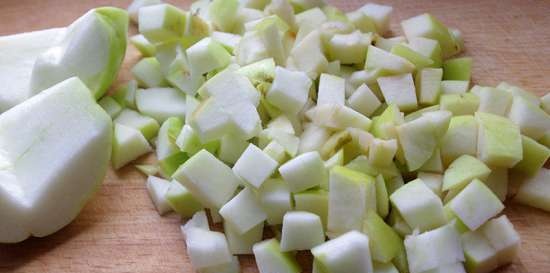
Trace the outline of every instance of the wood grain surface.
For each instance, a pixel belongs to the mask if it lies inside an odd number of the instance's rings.
[[[145,177],[130,166],[117,172],[109,171],[101,189],[74,222],[55,234],[46,238],[33,238],[16,245],[0,245],[0,272],[45,273],[130,272],[134,273],[193,272],[185,251],[185,246],[179,230],[180,219],[176,216],[159,217],[153,207],[144,187]],[[473,79],[475,83],[493,85],[503,80],[520,85],[539,95],[546,94],[550,88],[550,1],[500,0],[472,1],[416,0],[395,0],[383,2],[394,6],[392,29],[397,35],[401,32],[399,26],[400,20],[425,12],[430,12],[450,26],[457,27],[463,32],[467,50],[465,54],[474,57]],[[130,1],[86,0],[0,0],[0,35],[67,25],[91,8],[104,5],[126,7]],[[550,214],[537,210],[509,203],[505,211],[519,231],[523,242],[519,260],[497,272],[503,273],[536,272],[550,272]],[[115,86],[129,79],[129,69],[140,57],[130,45],[124,67]],[[340,8],[350,10],[359,7],[364,1],[343,1],[330,1]],[[241,257],[243,272],[258,272],[251,257]],[[310,268],[308,256],[300,254],[300,261],[308,273]],[[184,8],[188,7],[190,1],[168,1]],[[140,161],[149,161],[153,158],[145,158]],[[135,34],[135,26],[130,31]]]

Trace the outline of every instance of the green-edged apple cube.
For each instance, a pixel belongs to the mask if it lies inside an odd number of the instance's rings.
[[[323,52],[323,47],[321,39],[321,34],[319,30],[313,30],[300,41],[295,44],[290,53],[290,57],[292,60],[294,66],[299,70],[304,72],[312,79],[316,79],[320,73],[324,71],[328,65],[328,61]]]
[[[120,105],[131,109],[136,109],[135,100],[135,93],[138,87],[138,84],[136,80],[130,80],[115,90],[112,96]]]
[[[372,127],[370,131],[375,137],[383,139],[393,139],[397,138],[396,132],[395,128],[404,122],[404,115],[399,109],[396,105],[391,104],[378,116],[373,118]]]
[[[169,187],[164,196],[167,202],[173,210],[181,216],[185,218],[190,218],[196,213],[202,210],[204,208],[199,201],[193,197],[193,196],[183,185],[176,181],[171,181]]]
[[[136,129],[115,122],[114,129],[114,135],[112,151],[112,164],[115,169],[119,169],[139,157],[152,151],[151,147],[141,132]]]
[[[305,73],[298,71],[291,71],[279,66],[275,68],[275,77],[272,85],[266,96],[268,102],[290,115],[296,114],[302,110],[307,101],[309,92],[312,82]]]
[[[173,174],[173,178],[184,185],[205,207],[218,208],[225,204],[233,195],[241,182],[239,178],[235,176],[232,170],[226,165],[206,150],[201,150],[188,160]]]
[[[433,105],[438,102],[441,91],[441,83],[443,72],[443,70],[439,68],[425,68],[416,73],[415,84],[417,89],[418,101],[421,105]]]
[[[280,143],[275,140],[274,140],[264,147],[263,152],[265,153],[280,164],[284,163],[289,159],[285,149]]]
[[[519,127],[509,120],[503,117],[492,114],[479,112],[474,115],[478,123],[478,158],[490,166],[511,168],[524,158],[522,140]]]
[[[432,122],[430,118],[424,116],[398,126],[396,128],[399,145],[405,159],[409,171],[413,171],[419,169],[431,158],[438,143],[436,136],[434,124]]]
[[[106,96],[99,100],[98,103],[112,119],[114,119],[122,112],[123,108],[112,96]]]
[[[372,42],[372,34],[367,34],[357,30],[349,34],[337,34],[333,36],[330,40],[328,44],[329,50],[328,48],[330,59],[333,60],[338,60],[342,64],[363,64],[365,60],[367,52],[368,47]]]
[[[303,131],[301,135],[300,143],[298,152],[301,154],[302,153],[313,151],[320,151],[325,142],[329,139],[331,132],[325,128],[311,123],[305,123],[303,127],[304,127]]]
[[[452,117],[447,132],[441,141],[442,143],[440,147],[442,160],[445,165],[448,165],[460,156],[465,154],[473,156],[477,156],[478,128],[477,122],[473,116],[456,116]]]
[[[375,178],[345,167],[335,166],[330,170],[329,191],[328,218],[327,231],[330,237],[335,237],[352,230],[361,230],[366,213],[370,209],[376,211],[377,207]]]
[[[155,56],[155,50],[156,52],[155,46],[148,41],[142,34],[137,34],[139,35],[135,35],[130,38],[130,43],[135,47],[136,47],[143,57],[150,57]]]
[[[536,105],[532,104],[526,99],[520,96],[514,96],[508,115],[509,119],[520,127],[521,133],[527,136],[537,140],[544,136],[545,133],[550,130],[550,116],[543,110]]]
[[[400,213],[411,228],[419,229],[421,231],[425,231],[439,227],[445,224],[446,220],[443,211],[443,205],[438,196],[419,179],[413,181],[406,184],[398,189],[390,195],[390,199],[393,205]]]
[[[453,225],[446,225],[437,229],[416,235],[407,236],[404,242],[408,260],[409,269],[411,273],[432,272],[427,270],[433,270],[446,265],[459,263],[465,260],[463,250],[458,232],[455,229]]]
[[[167,156],[158,162],[159,168],[159,170],[162,176],[166,178],[171,178],[172,174],[182,165],[189,157],[185,152],[179,151],[177,151]]]
[[[457,54],[461,51],[461,48],[447,27],[432,15],[426,13],[405,20],[401,22],[404,33],[409,41],[415,37],[422,37],[437,40],[441,47],[443,57],[447,58]]]
[[[208,38],[204,38],[186,50],[187,57],[190,65],[196,73],[201,74],[207,73],[215,69],[222,68],[226,66],[230,63],[231,56],[224,47],[215,41],[211,38],[207,37]]]
[[[475,230],[488,220],[495,216],[503,210],[504,206],[498,198],[484,183],[477,179],[475,179],[469,184],[455,197],[447,204],[456,216],[471,230]]]
[[[253,251],[259,271],[261,273],[277,273],[281,272],[290,273],[298,273],[302,271],[294,256],[290,253],[281,251],[280,244],[277,239],[269,239],[255,244],[253,247]]]
[[[443,162],[442,163],[441,153],[439,148],[437,148],[432,155],[432,156],[422,167],[418,169],[420,171],[438,173],[443,173],[444,169]]]
[[[435,40],[422,37],[413,37],[408,40],[408,46],[415,51],[420,53],[425,56],[430,58],[434,62],[432,67],[438,68],[442,67],[442,51],[439,42]]]
[[[287,162],[279,167],[279,172],[283,178],[289,185],[291,192],[296,193],[328,182],[328,173],[318,152],[309,152],[300,155]]]
[[[373,3],[368,3],[357,10],[362,12],[369,18],[372,20],[376,27],[376,32],[382,35],[389,31],[390,23],[390,19],[393,9],[391,6],[382,5]]]
[[[378,78],[377,81],[379,85],[385,100],[389,104],[394,104],[398,106],[400,110],[405,112],[409,111],[414,110],[418,107],[414,82],[412,74],[408,73],[409,74],[404,74],[395,76],[383,77]]]
[[[231,133],[238,137],[243,139],[248,140],[259,135],[262,131],[261,120],[256,107],[248,101],[243,101],[231,104],[227,104],[225,101],[222,106],[225,114],[229,116]]]
[[[439,139],[443,137],[447,131],[452,117],[452,113],[448,111],[442,110],[435,110],[437,111],[432,111],[424,113],[422,113],[422,117],[428,118],[432,124],[433,125],[436,137]]]
[[[139,9],[143,7],[155,5],[162,4],[162,0],[135,0],[128,6],[127,10],[131,21],[137,24],[138,23]]]
[[[139,171],[145,175],[149,176],[153,176],[159,173],[160,169],[159,166],[155,165],[143,164],[138,164],[140,165],[135,165],[135,168]]]
[[[177,39],[183,36],[184,32],[186,17],[185,13],[177,7],[167,4],[162,4],[158,5],[154,5],[145,7],[139,9],[139,31],[146,39],[152,43],[159,43],[164,41]]]
[[[204,148],[202,143],[198,135],[190,125],[186,124],[182,127],[182,129],[180,133],[176,139],[175,143],[182,151],[186,153],[190,156],[192,156]]]
[[[138,89],[136,92],[136,105],[140,113],[152,117],[161,123],[170,117],[184,117],[186,113],[186,97],[184,93],[178,90],[171,88],[152,88],[148,89]]]
[[[232,129],[232,123],[229,116],[223,111],[221,103],[213,97],[212,97],[202,102],[192,115],[190,122],[191,126],[199,136],[202,142],[208,142],[220,139]]]
[[[496,250],[499,266],[505,265],[513,262],[517,257],[519,253],[520,243],[520,237],[513,225],[505,214],[501,216],[493,219],[484,224],[480,229],[488,240],[492,247]]]
[[[508,191],[508,186],[509,182],[508,177],[508,168],[500,168],[492,167],[491,173],[487,179],[484,182],[503,203],[507,197]]]
[[[195,270],[200,271],[203,269],[221,265],[228,264],[233,260],[232,256],[229,250],[226,238],[223,233],[207,230],[200,228],[189,228],[186,233],[186,242],[187,252],[192,265]]]
[[[124,109],[113,122],[126,126],[131,127],[140,131],[147,140],[153,139],[157,134],[159,130],[160,126],[158,122],[154,119],[143,115],[135,111],[128,109]]]
[[[267,216],[267,220],[268,224],[273,225],[277,225],[282,224],[285,213],[292,210],[292,199],[290,191],[287,183],[283,180],[279,178],[272,178],[274,179],[269,179],[262,184],[258,191],[258,198],[261,206],[263,210]]]
[[[249,144],[247,141],[235,136],[231,134],[226,134],[221,138],[220,142],[220,146],[217,152],[218,158],[228,164],[235,164],[242,154],[245,151]]]
[[[472,181],[473,179],[486,180],[491,172],[491,168],[490,170],[485,163],[474,157],[469,155],[462,155],[451,163],[447,169],[444,174],[442,190],[445,191],[452,189],[458,189],[462,188]]]
[[[299,250],[309,250],[316,246],[325,242],[325,236],[322,223],[320,217],[317,215],[309,212],[299,211],[292,211],[285,214],[283,220],[281,244],[281,251],[285,252]]]
[[[165,195],[169,188],[171,184],[169,181],[153,176],[149,176],[146,183],[146,187],[149,195],[157,211],[161,215],[163,215],[173,210],[165,197]]]
[[[209,17],[214,25],[219,29],[223,31],[230,32],[234,28],[237,21],[239,5],[239,1],[235,0],[216,0],[211,2],[208,8],[208,13]]]
[[[443,175],[436,173],[422,172],[418,172],[418,179],[419,179],[427,185],[437,196],[442,197],[442,193]]]
[[[395,231],[389,226],[383,220],[375,211],[369,210],[364,221],[362,230],[370,238],[369,244],[373,261],[383,263],[391,262],[398,254],[403,245],[403,241]]]
[[[503,90],[509,93],[514,97],[521,97],[526,100],[532,104],[536,106],[539,106],[541,101],[539,97],[533,93],[523,89],[517,86],[515,86],[505,82],[501,82],[496,88],[502,90]]]
[[[466,93],[469,89],[470,82],[469,81],[449,80],[443,80],[441,83],[441,93],[444,94],[461,94]]]
[[[158,136],[156,140],[156,155],[158,160],[163,160],[168,157],[180,151],[179,147],[174,143],[180,133],[182,129],[184,121],[180,118],[175,117],[171,117],[164,121],[159,130]]]
[[[260,94],[254,87],[247,77],[236,72],[231,69],[225,69],[208,80],[204,85],[199,88],[198,93],[202,98],[215,97],[220,100],[224,101],[225,104],[229,104],[246,101],[256,106],[257,106],[260,100]]]
[[[257,225],[267,219],[266,213],[264,212],[258,199],[254,192],[249,188],[245,188],[232,199],[220,208],[219,213],[223,218],[223,219],[234,227],[236,232],[240,234],[244,234]]]
[[[262,222],[245,233],[241,234],[235,230],[233,226],[226,221],[224,224],[224,232],[227,238],[229,250],[234,255],[248,255],[253,254],[252,247],[253,249],[253,245],[261,241],[262,239],[264,227],[264,223]]]
[[[414,64],[417,70],[420,70],[426,67],[432,67],[434,62],[434,61],[418,52],[415,51],[408,46],[404,44],[395,44],[391,49],[391,53],[406,59],[413,64]]]
[[[328,20],[327,16],[325,14],[320,8],[315,6],[314,8],[313,5],[310,9],[308,8],[305,9],[300,12],[297,12],[296,17],[295,15],[296,23],[300,29],[301,28],[305,25],[318,26],[322,24]],[[299,0],[297,1],[295,0],[291,2],[295,5],[296,8],[296,2],[300,1],[301,2],[309,2],[309,0]]]
[[[517,194],[514,199],[516,202],[537,208],[547,211],[550,211],[550,169],[541,168],[536,175],[525,180],[520,187]]]
[[[475,95],[471,93],[465,93],[461,94],[445,94],[441,95],[440,100],[440,110],[447,110],[453,113],[454,116],[465,115],[471,115],[475,113],[479,107],[480,101],[479,103],[479,98]]]
[[[320,75],[320,77],[317,98],[317,105],[330,104],[345,105],[345,86],[346,82],[344,78],[324,73]]]
[[[343,273],[348,273],[352,272],[357,273],[368,273],[373,272],[373,268],[372,263],[369,246],[369,239],[366,235],[356,231],[351,231],[316,247],[311,250],[314,257],[314,267],[318,267],[318,272]]]
[[[288,133],[282,130],[274,128],[268,128],[263,130],[260,134],[258,138],[258,147],[264,147],[268,144],[273,141],[277,141],[280,145],[284,147],[285,151],[291,158],[297,155],[300,139],[293,134]]]
[[[307,211],[315,214],[319,216],[323,224],[323,228],[327,226],[328,211],[329,197],[328,191],[323,189],[311,189],[305,191],[294,194],[294,206],[295,210],[300,211]]]
[[[339,150],[345,145],[351,141],[352,139],[350,132],[346,130],[338,132],[332,135],[321,148],[321,149],[320,153],[323,159],[327,159],[330,157]]]
[[[253,144],[250,144],[242,154],[233,167],[235,174],[254,187],[259,188],[274,172],[278,166],[278,162],[273,159],[267,154]]]
[[[477,273],[489,273],[498,267],[498,260],[496,250],[491,245],[480,229],[475,231],[471,231],[461,235],[461,239],[464,250],[465,258],[465,266],[468,272]]]
[[[212,32],[211,36],[213,40],[219,43],[223,46],[231,53],[233,53],[238,44],[239,44],[242,37],[241,35],[230,33],[217,31],[213,31],[215,32]]]
[[[348,12],[346,15],[349,20],[355,27],[357,29],[364,33],[372,33],[376,32],[376,26],[373,20],[369,17],[363,12],[359,9],[351,12]]]
[[[472,62],[472,58],[468,57],[460,57],[462,58],[457,58],[446,60],[443,64],[443,68],[444,72],[443,79],[445,80],[468,81],[470,81],[471,76]]]
[[[363,84],[358,87],[348,99],[347,101],[347,105],[356,111],[368,117],[372,116],[373,113],[381,106],[381,102],[378,98],[373,92],[366,84]]]
[[[534,176],[543,167],[550,156],[550,149],[545,146],[526,136],[522,136],[523,155],[523,159],[514,166],[513,169],[514,171],[518,171],[528,175],[529,176]]]
[[[404,36],[398,36],[389,38],[385,38],[380,36],[375,36],[374,39],[374,46],[385,51],[390,52],[393,47],[398,44],[404,44],[408,41],[407,40]]]
[[[371,120],[367,117],[346,106],[340,105],[326,104],[324,105],[319,105],[308,110],[305,114],[314,124],[335,130],[342,130],[350,127],[359,129],[368,130],[371,124]]]
[[[401,57],[385,51],[377,47],[371,45],[368,49],[367,54],[365,66],[366,70],[380,69],[390,74],[398,74],[409,73],[415,70],[415,66],[410,62],[406,59]]]
[[[131,70],[132,74],[138,82],[140,86],[147,88],[158,87],[163,87],[169,85],[161,71],[161,67],[159,61],[154,57],[148,57],[140,60]]]
[[[478,96],[480,102],[478,112],[492,113],[493,114],[502,116],[506,116],[507,113],[512,102],[512,98],[513,96],[509,93],[502,90],[490,87],[479,87],[477,88],[472,88],[471,92]]]
[[[187,233],[191,230],[197,228],[205,230],[210,230],[207,214],[206,214],[205,210],[201,210],[201,211],[196,212],[186,223],[180,226],[180,229],[182,234],[185,241],[187,241]]]
[[[369,150],[369,155],[368,155],[370,163],[375,166],[389,166],[392,162],[398,147],[396,139],[388,140],[375,139],[370,143]]]

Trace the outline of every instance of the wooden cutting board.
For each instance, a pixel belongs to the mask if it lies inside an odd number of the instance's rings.
[[[118,172],[109,171],[102,187],[74,222],[59,232],[46,238],[33,238],[16,245],[0,245],[0,272],[42,273],[103,272],[193,272],[185,251],[185,246],[179,230],[180,220],[177,216],[160,217],[154,209],[144,187],[145,177],[136,171],[131,165]],[[447,24],[460,29],[464,35],[468,55],[474,57],[474,82],[479,84],[494,85],[502,81],[518,84],[539,95],[545,95],[550,89],[550,1],[498,0],[472,1],[432,0],[393,0],[384,2],[395,7],[392,24],[394,32],[400,34],[399,22],[403,19],[429,11]],[[67,25],[91,8],[104,5],[127,7],[130,1],[86,0],[0,0],[0,35]],[[550,272],[550,214],[534,209],[510,204],[506,212],[521,235],[523,241],[520,257],[514,264],[497,272]],[[130,78],[129,68],[138,60],[139,55],[130,45],[123,69],[115,86],[119,85]],[[340,8],[351,10],[360,6],[364,1],[341,1],[330,1]],[[243,272],[258,272],[251,257],[241,257]],[[191,1],[171,1],[186,9]],[[300,261],[309,272],[308,257],[301,257]],[[152,161],[151,157],[140,161]],[[130,33],[136,33],[135,26]]]

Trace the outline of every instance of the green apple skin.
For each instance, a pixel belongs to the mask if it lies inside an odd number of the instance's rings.
[[[369,244],[373,260],[377,262],[386,263],[391,262],[398,254],[403,245],[403,241],[393,229],[385,223],[383,219],[373,210],[368,210],[363,226],[363,232],[369,236]]]
[[[467,115],[471,115],[475,113],[479,107],[480,102],[478,97],[471,93],[463,93],[461,94],[445,94],[440,97],[440,106],[441,110],[447,110],[453,113],[453,116]]]
[[[523,159],[514,166],[511,170],[521,172],[529,176],[534,176],[544,165],[550,156],[550,149],[545,146],[526,136],[522,136],[523,155]]]
[[[492,171],[483,162],[476,158],[472,156],[468,155],[463,155],[458,158],[450,164],[448,169],[444,173],[442,190],[445,191],[452,189],[458,188],[462,188],[470,182],[471,180],[476,178],[481,180],[485,180],[489,175]]]
[[[478,123],[478,157],[488,165],[490,166],[511,168],[524,158],[523,149],[522,140],[519,127],[509,120],[503,117],[492,114],[479,112],[474,115]]]
[[[59,82],[72,77],[79,77],[91,91],[96,99],[102,97],[116,77],[126,52],[128,23],[128,15],[125,10],[109,7],[92,9],[69,26],[63,39],[59,44],[49,49],[37,58],[33,69],[30,84],[30,89],[33,95]]]
[[[478,126],[476,121],[473,116],[466,115],[464,116],[458,116],[452,117],[447,132],[441,141],[441,154],[442,160],[445,165],[449,165],[451,163],[457,158],[465,154],[473,156],[477,156],[478,130]]]
[[[469,81],[471,77],[472,58],[468,57],[461,57],[463,58],[458,58],[447,60],[443,63],[443,67],[444,71],[443,79],[446,80]]]
[[[292,254],[283,252],[281,250],[279,241],[276,239],[272,239],[264,241],[258,243],[253,246],[253,250],[256,261],[260,272],[265,272],[269,273],[274,272],[280,272],[297,273],[301,272],[301,269],[295,258]]]
[[[541,168],[535,176],[527,178],[522,184],[519,189],[517,194],[514,198],[514,201],[518,203],[541,209],[546,211],[550,211],[550,183],[547,182],[550,181],[550,170],[545,168]]]
[[[106,173],[111,152],[112,134],[112,123],[110,117],[97,105],[88,88],[78,78],[71,78],[60,83],[6,112],[0,116],[0,146],[2,151],[3,179],[0,183],[0,217],[5,220],[0,223],[0,242],[13,243],[21,241],[30,236],[44,237],[55,232],[73,220],[87,201],[98,188]],[[78,128],[78,130],[67,130],[67,128]]]
[[[4,83],[0,88],[0,113],[5,111],[29,98],[32,94],[29,85],[35,60],[44,52],[59,42],[59,40],[65,35],[66,28],[54,28],[43,30],[0,37],[0,58],[2,61],[0,64],[0,80]]]
[[[422,37],[437,40],[441,47],[443,57],[447,58],[457,54],[461,51],[461,47],[457,40],[448,28],[436,18],[429,14],[425,13],[408,19],[401,22],[401,25],[408,40],[410,40],[416,37]]]

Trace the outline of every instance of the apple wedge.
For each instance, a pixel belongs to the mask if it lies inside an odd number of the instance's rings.
[[[88,88],[78,78],[70,78],[48,89],[24,103],[11,109],[0,116],[0,146],[2,151],[2,180],[0,184],[0,217],[5,220],[0,223],[0,242],[13,243],[21,241],[30,236],[42,237],[56,232],[75,218],[86,202],[98,188],[106,173],[111,152],[112,126],[110,117],[97,105]],[[78,130],[67,130],[67,128],[78,128]]]

